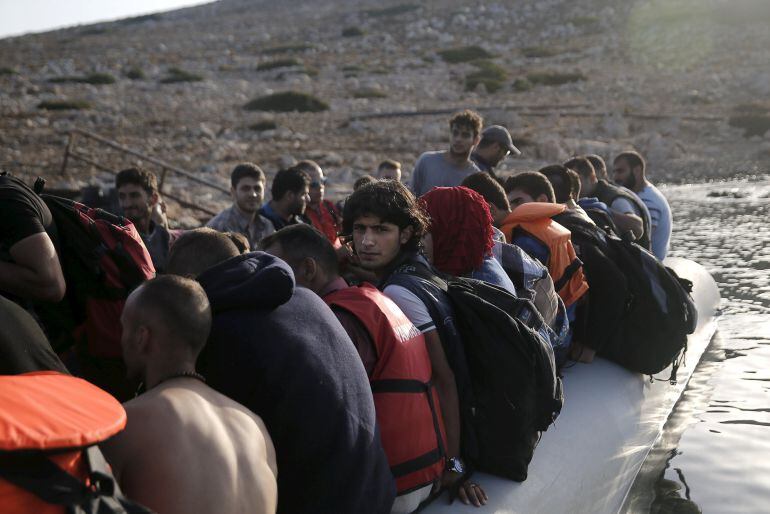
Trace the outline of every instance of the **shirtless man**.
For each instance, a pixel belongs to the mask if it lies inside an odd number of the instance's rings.
[[[211,325],[211,311],[207,297],[198,282],[168,274],[147,282],[130,295],[122,315],[123,334],[122,345],[128,373],[145,384],[147,392],[125,404],[128,420],[126,429],[101,446],[123,491],[127,496],[161,514],[230,513],[275,513],[277,500],[276,465],[274,447],[262,420],[248,409],[211,389],[195,371],[196,358],[207,340]]]

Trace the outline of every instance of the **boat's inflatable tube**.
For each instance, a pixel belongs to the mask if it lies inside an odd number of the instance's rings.
[[[664,262],[682,277],[692,280],[694,286],[693,297],[698,309],[698,328],[689,338],[685,362],[678,371],[678,383],[671,386],[667,380],[671,369],[663,370],[658,376],[662,380],[651,383],[649,377],[628,371],[600,357],[590,364],[577,364],[564,371],[565,405],[557,421],[543,436],[529,467],[529,476],[525,482],[519,483],[481,473],[475,474],[472,479],[483,486],[489,497],[488,505],[480,508],[462,505],[457,499],[450,507],[446,494],[438,498],[422,511],[427,514],[455,513],[536,514],[588,514],[617,513],[622,506],[626,496],[649,451],[662,432],[662,428],[716,330],[716,318],[720,296],[714,280],[702,266],[686,259],[670,258]]]

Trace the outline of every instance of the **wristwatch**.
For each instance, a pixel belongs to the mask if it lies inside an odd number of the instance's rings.
[[[464,464],[460,457],[451,457],[446,460],[447,470],[454,473],[459,474],[463,474],[465,470]]]

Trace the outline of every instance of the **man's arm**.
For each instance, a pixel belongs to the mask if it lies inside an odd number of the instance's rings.
[[[610,206],[610,212],[615,223],[621,234],[631,231],[636,240],[643,235],[644,229],[643,221],[640,215],[631,203],[626,199],[621,197],[614,200]]]
[[[643,234],[643,222],[640,216],[629,213],[622,213],[613,209],[610,209],[611,214],[614,222],[621,234],[630,231],[633,233],[635,239],[640,238]]]
[[[65,282],[57,254],[52,242],[44,231],[27,237],[19,241],[10,248],[9,252],[14,262],[0,262],[0,289],[22,298],[36,301],[57,302],[63,298],[66,290]]]

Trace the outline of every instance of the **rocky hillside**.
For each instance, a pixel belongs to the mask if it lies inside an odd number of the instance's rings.
[[[403,161],[407,173],[421,151],[446,147],[448,112],[465,107],[479,109],[487,122],[507,125],[525,154],[504,163],[508,171],[531,169],[587,150],[608,156],[631,146],[647,156],[653,181],[684,181],[768,172],[770,161],[770,3],[760,0],[527,0],[482,3],[465,0],[437,0],[409,3],[339,0],[246,1],[223,0],[203,6],[113,22],[0,40],[0,166],[16,173],[45,176],[62,187],[77,187],[91,181],[109,182],[110,176],[93,165],[71,160],[65,177],[59,175],[69,129],[85,129],[226,186],[231,166],[242,160],[256,161],[270,174],[298,158],[316,158],[329,171],[336,195],[344,194],[357,176],[371,171],[385,156]],[[80,151],[104,168],[117,169],[136,163],[134,158],[80,138]],[[169,177],[168,185],[187,199],[216,207],[226,201],[222,196]],[[281,112],[280,98],[259,102],[251,100],[282,92],[302,93],[289,102],[289,108],[308,107],[309,112]]]

